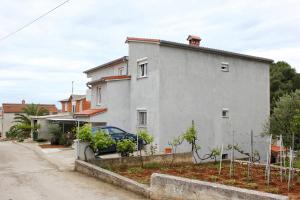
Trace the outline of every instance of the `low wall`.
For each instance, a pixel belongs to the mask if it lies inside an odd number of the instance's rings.
[[[188,153],[167,154],[166,154],[147,156],[142,156],[143,162],[144,164],[151,163],[159,163],[163,165],[166,164],[166,165],[171,163],[173,159],[173,164],[193,163],[193,160],[192,153],[188,152]],[[104,168],[126,166],[131,167],[136,166],[140,166],[141,164],[141,157],[133,156],[135,157],[126,157],[110,158],[91,160],[90,163],[91,163]]]
[[[268,193],[245,189],[214,183],[207,182],[167,175],[154,173],[151,177],[151,183],[150,187],[127,178],[115,173],[86,162],[79,160],[75,160],[75,170],[82,173],[95,177],[103,181],[117,186],[155,200],[168,200],[172,199],[177,200],[217,200],[221,199],[228,200],[239,200],[237,199],[246,200],[288,200],[288,196],[277,195]]]
[[[151,199],[158,200],[165,200],[169,199],[180,200],[197,200],[201,199],[210,200],[217,200],[221,199],[228,200],[234,199],[249,200],[288,200],[288,196],[277,195],[268,193],[245,189],[214,183],[206,182],[184,178],[173,176],[161,174],[154,173],[151,177],[151,188],[150,186],[151,194],[150,193]]]
[[[145,185],[132,180],[117,174],[94,165],[80,160],[76,160],[75,163],[75,171],[77,171],[97,178],[105,182],[121,187],[125,189],[136,193],[144,196],[148,198],[150,195],[149,187]]]

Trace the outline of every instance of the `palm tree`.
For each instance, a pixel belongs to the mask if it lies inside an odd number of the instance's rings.
[[[32,129],[35,131],[39,128],[39,125],[34,125],[32,128],[31,123],[30,115],[31,116],[41,116],[49,114],[49,112],[47,109],[36,104],[29,104],[31,105],[27,105],[26,107],[22,109],[23,113],[19,113],[15,114],[14,120],[17,124],[15,128],[19,129],[21,131],[18,131],[22,134],[22,138],[31,136],[30,135],[30,133]]]
[[[49,114],[49,111],[47,109],[36,104],[31,104],[22,109],[23,113],[17,113],[14,118],[15,122],[25,124],[31,124],[31,121],[30,116],[41,116]]]

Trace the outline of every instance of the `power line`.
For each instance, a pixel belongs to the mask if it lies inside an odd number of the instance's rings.
[[[12,36],[22,30],[34,23],[44,17],[52,12],[58,8],[62,6],[71,0],[67,0],[65,1],[52,9],[48,11],[32,21],[24,25],[18,29],[1,38],[0,37],[0,41],[2,41]]]

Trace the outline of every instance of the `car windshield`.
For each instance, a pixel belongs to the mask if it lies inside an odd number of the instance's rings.
[[[108,129],[99,127],[93,127],[92,130],[93,133],[96,133],[98,131],[102,131],[106,133],[106,134],[110,134],[109,133]]]
[[[110,128],[111,133],[114,134],[126,134],[126,132],[120,129],[116,128]]]

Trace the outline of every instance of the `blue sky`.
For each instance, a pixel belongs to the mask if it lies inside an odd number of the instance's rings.
[[[201,45],[208,47],[243,53],[270,58],[276,60],[285,60],[300,72],[300,42],[299,38],[300,32],[300,1],[278,0],[245,0],[241,1],[235,0],[215,0],[209,1],[191,0],[147,0],[113,0],[109,1],[95,0],[72,0],[44,18],[6,40],[0,42],[0,103],[9,102],[20,102],[23,98],[28,102],[58,104],[58,100],[68,97],[71,91],[71,82],[75,80],[74,91],[79,94],[85,93],[87,78],[82,71],[127,54],[127,46],[124,42],[127,36],[156,38],[185,43],[189,34],[199,35],[202,39]],[[0,13],[0,38],[14,31],[30,21],[63,2],[63,0],[1,0]]]

